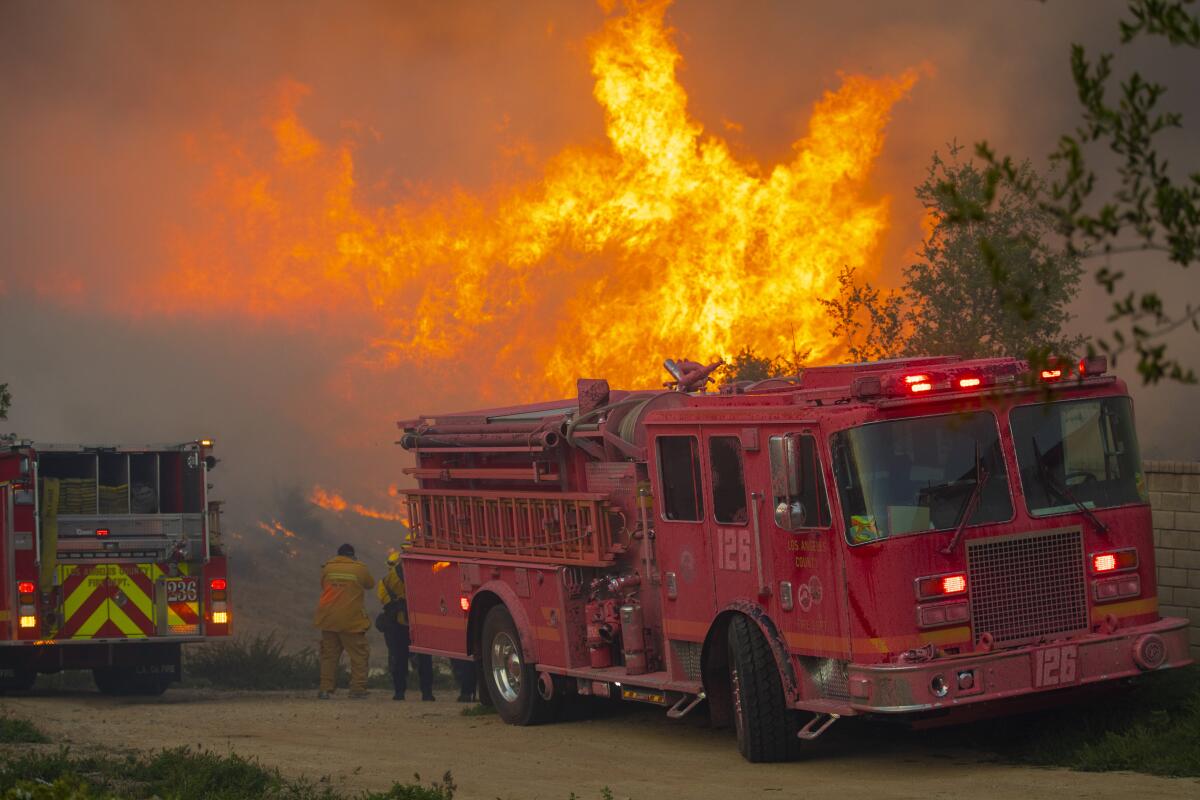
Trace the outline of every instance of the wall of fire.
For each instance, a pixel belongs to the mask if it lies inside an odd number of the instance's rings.
[[[1186,617],[1191,621],[1189,632],[1192,658],[1200,660],[1200,462],[1164,461],[1146,461],[1145,466],[1153,511],[1154,536],[1160,611],[1161,616]]]

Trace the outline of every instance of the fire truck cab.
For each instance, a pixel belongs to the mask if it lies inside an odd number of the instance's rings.
[[[138,447],[42,444],[10,437],[0,440],[0,690],[30,688],[38,674],[70,669],[91,669],[99,690],[112,694],[159,694],[180,678],[181,644],[227,636],[230,629],[226,560],[220,535],[220,503],[208,499],[208,472],[215,464],[210,440]]]
[[[797,377],[702,391],[712,366],[667,363],[676,380],[667,391],[615,391],[603,381],[581,380],[576,399],[508,408],[426,416],[401,422],[403,447],[415,453],[418,488],[407,491],[411,543],[403,556],[415,650],[479,661],[482,693],[507,721],[518,725],[550,720],[565,693],[612,696],[660,705],[677,718],[705,703],[714,724],[733,724],[741,753],[752,762],[784,760],[844,715],[953,719],[1016,708],[1016,699],[1054,700],[1079,690],[1189,663],[1185,620],[1159,618],[1150,509],[1127,390],[1100,357],[1034,370],[1023,360],[937,357],[811,368]]]

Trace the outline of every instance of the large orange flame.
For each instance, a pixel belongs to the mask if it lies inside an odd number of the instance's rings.
[[[310,503],[324,509],[337,513],[348,510],[357,515],[373,519],[399,521],[408,526],[408,519],[404,514],[376,509],[357,503],[348,502],[341,494],[335,491],[329,491],[319,486],[314,486],[309,495]]]
[[[504,377],[506,395],[566,392],[578,376],[608,377],[616,386],[656,384],[663,356],[729,357],[745,345],[767,354],[811,348],[814,360],[836,355],[818,299],[836,295],[838,270],[845,264],[873,270],[888,221],[888,198],[865,196],[866,180],[881,150],[890,109],[915,83],[916,72],[876,79],[852,75],[815,103],[806,135],[794,143],[794,158],[770,169],[735,158],[726,143],[687,115],[687,96],[674,74],[681,57],[664,22],[667,1],[628,2],[624,15],[612,16],[590,45],[595,97],[605,110],[607,147],[568,149],[546,162],[541,180],[476,196],[462,192],[387,208],[370,208],[357,199],[353,145],[323,143],[304,127],[297,110],[308,88],[285,84],[269,117],[273,157],[256,157],[250,144],[226,139],[202,217],[176,238],[180,264],[157,293],[161,303],[197,305],[322,324],[332,318],[356,328],[367,342],[368,363],[386,365],[475,362]]]

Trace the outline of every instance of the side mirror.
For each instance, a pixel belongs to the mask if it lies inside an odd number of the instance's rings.
[[[218,459],[211,455],[207,455],[204,460],[207,470],[209,471],[213,470],[218,462]]]

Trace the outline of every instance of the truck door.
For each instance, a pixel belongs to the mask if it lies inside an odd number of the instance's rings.
[[[671,435],[657,435],[654,440],[652,473],[655,481],[656,545],[659,568],[664,578],[664,632],[675,648],[703,641],[716,611],[708,539],[706,534],[700,437],[698,429],[672,431]]]
[[[850,653],[842,575],[842,551],[833,528],[829,500],[829,470],[822,457],[816,429],[802,428],[798,431],[769,435],[766,443],[771,477],[762,519],[765,547],[773,553],[776,568],[772,576],[772,613],[791,652],[802,654],[801,662],[824,697],[836,698],[847,696],[845,665]]]
[[[770,592],[770,558],[763,539],[762,510],[765,500],[761,488],[752,492],[747,481],[747,456],[741,435],[735,431],[724,430],[705,434],[704,470],[707,484],[706,496],[711,502],[712,511],[709,532],[715,592],[719,607],[738,599],[754,601]],[[747,439],[756,440],[757,431],[747,431]]]

